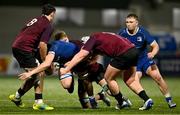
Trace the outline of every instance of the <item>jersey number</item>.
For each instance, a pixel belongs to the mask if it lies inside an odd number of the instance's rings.
[[[35,18],[31,20],[27,25],[27,26],[31,26],[32,25],[36,22],[37,22],[37,19]]]

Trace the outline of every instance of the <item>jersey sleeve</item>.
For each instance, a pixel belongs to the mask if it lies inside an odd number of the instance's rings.
[[[142,30],[142,31],[144,34],[146,40],[149,45],[155,40],[153,36],[151,36],[149,32],[147,30],[143,29]]]
[[[40,39],[42,43],[43,42],[48,43],[48,42],[50,39],[51,35],[53,31],[53,29],[50,23],[47,28],[46,28],[42,34]]]
[[[83,49],[90,52],[92,51],[97,42],[95,41],[97,40],[92,37],[90,37],[90,39],[86,42],[82,48]]]
[[[48,53],[51,53],[55,55],[56,52],[58,48],[55,43],[52,43]]]

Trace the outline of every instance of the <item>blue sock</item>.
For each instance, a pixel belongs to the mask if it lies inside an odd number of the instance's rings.
[[[172,97],[166,97],[166,100],[168,103],[172,101]]]

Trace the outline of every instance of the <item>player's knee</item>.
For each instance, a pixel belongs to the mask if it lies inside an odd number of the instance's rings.
[[[156,75],[154,79],[156,79],[154,80],[158,82],[162,80],[162,77],[160,75],[157,75],[157,77]]]
[[[161,75],[158,73],[160,72],[154,71],[152,72],[151,72],[150,76],[156,81],[161,81],[162,79]]]

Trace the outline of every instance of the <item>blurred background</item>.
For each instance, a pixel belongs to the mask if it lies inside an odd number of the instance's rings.
[[[113,32],[117,33],[120,28],[125,27],[125,17],[130,13],[135,13],[139,16],[140,20],[140,25],[143,25],[155,38],[159,44],[160,48],[160,52],[155,59],[161,71],[164,75],[177,76],[180,74],[180,15],[180,0],[38,0],[25,1],[17,0],[0,0],[0,26],[1,24],[0,33],[0,74],[15,75],[20,71],[17,62],[12,58],[11,49],[11,45],[16,36],[25,23],[30,18],[37,16],[41,14],[41,7],[43,4],[50,3],[56,6],[57,11],[55,20],[54,25],[56,30],[64,30],[68,35],[70,39],[79,39],[83,36],[88,35],[94,32],[105,31]],[[106,63],[106,59],[101,59],[102,63]]]

